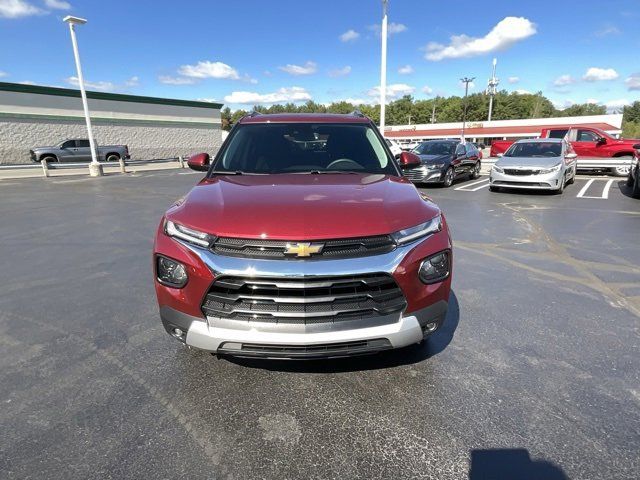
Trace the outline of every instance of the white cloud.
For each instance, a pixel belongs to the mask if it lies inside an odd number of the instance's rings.
[[[158,79],[161,83],[171,85],[188,85],[196,83],[193,78],[181,77],[163,76],[159,76]]]
[[[388,35],[390,35],[405,32],[408,28],[404,24],[392,22],[388,25]]]
[[[632,73],[625,81],[625,83],[628,89],[628,90],[632,91],[636,90],[640,90],[640,73]]]
[[[33,81],[28,80],[24,80],[19,82],[18,83],[26,85],[37,85],[37,83]]]
[[[508,48],[514,44],[531,36],[536,33],[536,25],[529,20],[523,17],[506,17],[495,25],[489,33],[483,37],[479,38],[471,37],[463,34],[451,36],[449,45],[445,45],[434,42],[427,43],[425,58],[432,61],[439,61],[448,58],[459,58],[476,56]]]
[[[563,110],[575,104],[575,102],[571,100],[565,99],[567,100],[552,100],[553,106],[559,110]]]
[[[34,15],[38,15],[46,13],[45,11],[31,4],[24,0],[0,0],[0,18],[19,18]]]
[[[230,79],[235,80],[241,79],[236,69],[222,62],[200,61],[195,65],[183,65],[178,69],[178,73],[183,76],[202,79],[203,78]]]
[[[607,23],[599,30],[595,32],[594,33],[595,36],[599,37],[603,37],[613,35],[618,35],[622,33],[620,29],[614,25],[610,23]]]
[[[50,8],[54,9],[67,10],[71,9],[71,5],[67,2],[62,0],[45,0],[45,5]]]
[[[387,85],[386,90],[386,97],[387,101],[394,100],[401,97],[405,95],[410,95],[414,93],[415,87],[405,84],[397,83],[399,84],[395,84]],[[377,86],[370,89],[367,93],[370,97],[379,98],[380,96],[380,86]]]
[[[616,100],[612,100],[604,103],[604,106],[607,108],[607,112],[610,113],[621,112],[625,106],[632,104],[628,99],[618,99]]]
[[[360,34],[356,31],[352,29],[350,29],[339,36],[340,41],[343,42],[349,42],[354,41],[360,37]]]
[[[590,67],[582,78],[587,82],[604,81],[613,80],[618,79],[619,75],[614,69],[610,68],[605,69],[596,67]]]
[[[196,101],[198,101],[210,103],[217,103],[217,100],[214,98],[197,98]]]
[[[345,76],[350,74],[352,69],[350,65],[345,66],[345,67],[332,70],[328,73],[330,77],[340,77]]]
[[[2,71],[0,71],[0,77],[5,77],[9,75],[6,72]]]
[[[528,90],[524,89],[517,89],[513,91],[516,93],[522,95],[528,94],[532,94],[532,92]]]
[[[298,102],[311,100],[311,96],[303,87],[295,87],[281,88],[272,93],[261,94],[256,92],[240,91],[235,91],[224,97],[224,102],[232,104],[269,104],[291,102]]]
[[[404,66],[403,66],[398,69],[398,73],[402,75],[405,75],[414,73],[414,68],[410,65],[406,65]]]
[[[308,75],[316,73],[317,69],[317,64],[311,61],[307,61],[303,66],[292,64],[288,64],[285,66],[277,67],[281,70],[285,72],[295,76]]]
[[[508,83],[511,84],[515,84],[519,82],[520,80],[521,79],[517,76],[510,76],[512,77],[508,77]]]
[[[134,87],[139,85],[139,80],[137,76],[134,76],[124,81],[121,85],[113,82],[105,81],[92,82],[85,80],[84,82],[85,88],[95,90],[109,92],[126,90],[130,87]],[[65,78],[66,83],[75,87],[79,87],[79,82],[76,76]]]
[[[433,93],[433,89],[427,85],[426,85],[420,90],[427,95],[432,95]]]
[[[134,87],[139,85],[139,77],[135,76],[133,76],[124,82],[124,86],[129,87]]]
[[[569,85],[575,83],[576,81],[572,76],[568,74],[565,74],[558,77],[553,81],[553,85],[559,87],[561,87]]]
[[[409,29],[405,24],[392,22],[387,25],[387,32],[388,36],[404,32]],[[379,24],[369,25],[368,29],[375,32],[379,37],[381,34],[381,25]]]
[[[589,98],[587,99],[586,99],[585,103],[590,104],[598,104],[600,103],[597,99]]]
[[[343,101],[355,105],[371,104],[371,100],[368,100],[360,98],[346,98],[341,100],[337,100],[337,102]]]

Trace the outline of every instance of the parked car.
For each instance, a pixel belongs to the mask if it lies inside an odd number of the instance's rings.
[[[457,140],[431,140],[421,143],[412,151],[420,157],[421,162],[418,166],[404,170],[404,175],[414,183],[437,183],[447,187],[451,186],[455,179],[466,176],[476,179],[480,176],[481,164],[479,151],[472,142],[461,143]]]
[[[629,172],[627,180],[627,186],[632,188],[632,196],[635,198],[640,198],[640,144],[636,144],[634,147],[636,153]]]
[[[618,176],[627,176],[634,154],[633,146],[640,141],[636,139],[618,139],[597,128],[562,126],[558,127],[542,129],[540,138],[555,138],[564,139],[571,143],[578,157],[577,169],[583,171],[594,171],[609,172]],[[491,156],[494,157],[504,152],[515,142],[511,141],[494,141],[491,146]],[[624,165],[612,166],[612,158],[617,163],[624,161]],[[584,158],[592,158],[588,161],[580,161]]]
[[[552,190],[562,194],[566,185],[574,182],[576,171],[576,154],[570,144],[562,139],[547,138],[543,139],[535,139],[519,140],[510,147],[493,166],[490,175],[490,191],[496,191],[503,187],[542,190]]]
[[[399,157],[403,150],[397,142],[397,141],[386,138],[385,137],[385,141],[387,145],[396,159],[399,158]]]
[[[45,159],[48,162],[87,162],[92,160],[90,145],[89,139],[67,139],[52,147],[37,147],[29,151],[31,160],[35,162],[40,162]],[[129,159],[130,157],[127,145],[104,145],[106,146],[96,146],[98,161],[105,161],[114,162],[123,159]]]
[[[374,352],[418,343],[441,326],[446,314],[451,283],[452,249],[447,223],[440,209],[402,176],[398,165],[385,147],[383,138],[372,121],[361,114],[343,115],[319,114],[252,114],[239,120],[210,166],[209,154],[196,154],[187,161],[191,169],[206,171],[205,177],[182,199],[175,203],[163,216],[155,237],[153,263],[154,281],[163,326],[170,335],[189,346],[220,354],[277,358],[336,357]],[[322,150],[309,151],[299,148],[297,140],[316,136],[327,140]],[[419,163],[419,157],[404,151],[399,162],[405,165]]]

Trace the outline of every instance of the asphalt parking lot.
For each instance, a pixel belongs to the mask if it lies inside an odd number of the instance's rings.
[[[4,180],[0,184],[0,405],[0,478],[332,478],[543,479],[636,479],[640,468],[640,201],[631,198],[622,178],[582,176],[561,195],[488,191],[487,177],[442,188],[425,189],[443,209],[451,227],[455,248],[453,292],[446,324],[427,344],[370,357],[320,362],[282,362],[221,359],[185,349],[163,331],[157,312],[151,274],[151,250],[154,231],[163,211],[198,180],[196,173],[177,170],[111,177]]]

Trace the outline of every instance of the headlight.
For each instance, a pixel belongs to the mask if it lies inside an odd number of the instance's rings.
[[[558,163],[558,164],[548,169],[541,169],[539,172],[539,174],[546,174],[558,171],[560,170],[562,164],[560,163]]]
[[[208,248],[215,241],[216,237],[212,235],[189,228],[171,221],[167,220],[165,224],[165,232],[168,236],[181,239],[198,246]]]
[[[443,168],[445,164],[443,163],[439,163],[437,164],[431,164],[427,165],[427,168],[430,169],[439,169]]]
[[[436,217],[425,223],[393,233],[392,236],[398,245],[402,245],[410,243],[416,240],[438,232],[442,230],[442,222],[441,215],[437,215]]]
[[[444,280],[449,276],[450,270],[450,255],[448,251],[440,252],[425,259],[421,265],[418,274],[421,281],[426,284],[436,283]]]
[[[496,165],[493,165],[493,170],[494,170],[498,173],[504,174],[504,170],[500,167]]]
[[[167,257],[157,255],[156,260],[156,268],[157,280],[164,285],[176,288],[181,288],[185,286],[188,280],[188,278],[185,266],[181,263]]]

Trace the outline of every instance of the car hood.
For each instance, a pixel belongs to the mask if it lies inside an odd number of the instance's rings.
[[[503,168],[511,168],[515,167],[528,168],[550,168],[563,161],[561,157],[502,157],[494,164],[497,166]]]
[[[430,164],[448,162],[450,161],[450,155],[424,155],[422,154],[418,156],[420,157],[423,164]]]
[[[39,150],[47,150],[58,149],[61,147],[55,146],[39,146],[41,147],[36,147],[30,150],[36,151]]]
[[[167,218],[192,228],[225,237],[250,238],[268,238],[286,240],[314,240],[370,236],[390,233],[422,223],[438,215],[440,211],[436,205],[417,191],[407,179],[383,175],[337,174],[279,174],[275,175],[253,175],[219,176],[203,180],[167,212]]]

